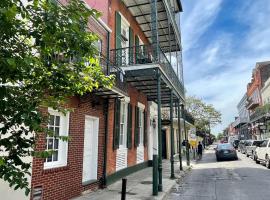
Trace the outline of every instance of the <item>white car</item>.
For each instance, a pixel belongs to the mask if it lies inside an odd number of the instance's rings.
[[[267,139],[263,140],[263,141],[260,146],[256,148],[255,153],[254,160],[257,162],[255,163],[265,162],[266,166],[266,167],[270,169],[270,139]]]

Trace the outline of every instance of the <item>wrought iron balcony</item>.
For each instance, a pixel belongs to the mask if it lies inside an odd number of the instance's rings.
[[[114,75],[115,79],[115,81],[112,89],[102,88],[97,91],[96,92],[97,95],[106,97],[110,98],[111,97],[115,97],[119,96],[119,93],[127,94],[127,88],[126,79],[123,72],[121,68],[112,64],[109,59],[108,60],[105,56],[101,56],[100,59],[100,64],[105,75]]]
[[[147,66],[145,65],[158,64],[161,70],[171,83],[172,85],[179,93],[184,94],[184,87],[180,81],[173,68],[171,64],[165,54],[161,49],[162,48],[154,48],[154,45],[141,45],[139,46],[135,46],[111,50],[111,59],[112,65],[116,67],[129,67],[133,66],[144,65],[146,68]]]
[[[254,122],[263,118],[264,117],[269,117],[270,115],[270,106],[269,104],[265,104],[267,105],[257,107],[254,112],[250,115],[250,121],[253,122]]]

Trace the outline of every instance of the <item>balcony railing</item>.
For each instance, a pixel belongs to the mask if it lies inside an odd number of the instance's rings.
[[[126,93],[127,93],[127,86],[124,74],[121,68],[117,66],[113,65],[113,63],[111,63],[109,59],[108,60],[105,56],[101,56],[100,60],[100,64],[102,67],[103,71],[105,75],[113,75],[115,76],[115,80],[114,87],[115,87]]]
[[[180,118],[183,118],[183,114],[185,115],[185,121],[191,123],[189,124],[193,124],[194,126],[195,120],[191,114],[186,110],[185,109],[183,113],[181,111],[180,114]],[[168,108],[162,108],[162,119],[167,120],[171,119],[170,118],[170,109]],[[173,112],[173,117],[174,119],[178,118],[178,114],[176,109],[174,109]]]
[[[253,122],[262,118],[263,117],[267,117],[265,116],[269,117],[270,115],[270,106],[269,104],[265,104],[267,105],[257,107],[254,112],[254,114],[253,112],[250,116],[250,121]]]
[[[180,81],[173,68],[171,64],[167,58],[164,52],[159,48],[154,48],[154,45],[142,45],[138,46],[135,46],[123,48],[115,49],[111,50],[111,55],[110,59],[113,65],[113,66],[122,67],[130,66],[134,65],[151,64],[158,64],[160,65],[162,70],[165,74],[174,87],[177,89],[180,94],[184,96],[184,87]]]

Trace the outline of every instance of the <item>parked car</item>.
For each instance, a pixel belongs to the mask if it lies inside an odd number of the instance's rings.
[[[254,159],[255,153],[256,148],[260,146],[261,145],[263,141],[261,140],[250,140],[247,146],[246,147],[246,152],[245,152],[247,157],[250,156]]]
[[[255,157],[256,164],[257,163],[263,162],[267,165],[265,166],[270,169],[270,139],[266,139],[265,141],[264,139],[260,146],[256,148],[254,157]]]
[[[220,145],[219,143],[215,149],[217,151],[215,152],[217,161],[231,159],[237,160],[238,158],[237,153],[235,149],[232,145],[233,144],[227,143],[220,143]]]
[[[245,146],[246,140],[240,140],[238,147],[238,151],[242,153],[243,153],[243,150]]]

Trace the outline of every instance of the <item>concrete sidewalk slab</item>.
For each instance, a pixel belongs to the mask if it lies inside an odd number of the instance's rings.
[[[176,179],[170,179],[170,161],[164,159],[163,164],[163,191],[158,193],[158,196],[152,196],[152,167],[149,167],[134,173],[126,177],[127,179],[127,190],[126,200],[159,200],[163,199],[176,183],[176,181],[179,181],[191,167],[187,167],[185,162],[183,162],[183,171],[179,171],[179,163],[177,160],[174,165],[175,169],[175,173]],[[120,180],[108,186],[106,189],[100,190],[86,194],[74,199],[75,200],[113,200],[117,200],[121,199],[122,180]]]

